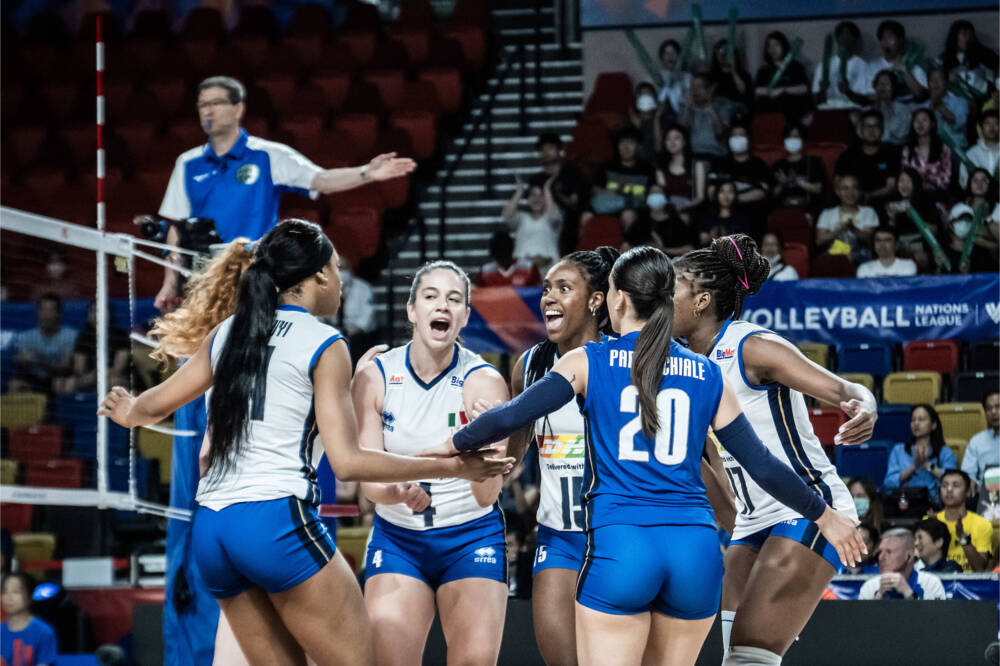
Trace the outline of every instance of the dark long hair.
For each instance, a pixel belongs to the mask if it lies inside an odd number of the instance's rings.
[[[966,66],[970,69],[974,69],[980,65],[985,65],[992,70],[996,69],[997,53],[980,43],[973,24],[966,20],[958,20],[952,23],[947,36],[945,48],[941,58],[943,67],[949,72],[959,64],[957,55],[958,51],[957,45],[958,35],[961,30],[966,29],[971,33],[968,47],[966,53]]]
[[[678,271],[690,275],[696,293],[707,292],[711,294],[717,319],[738,318],[742,312],[744,299],[748,295],[757,293],[769,276],[770,266],[768,260],[759,253],[756,242],[745,233],[714,239],[709,247],[689,252],[678,259],[676,267]]]
[[[785,34],[780,31],[772,31],[766,36],[762,53],[762,61],[767,65],[771,65],[776,67],[780,64],[780,60],[777,62],[773,62],[770,57],[767,46],[767,42],[772,39],[776,41],[781,45],[782,49],[781,60],[787,55],[791,49],[789,41]]]
[[[928,162],[935,162],[939,160],[941,156],[943,145],[942,141],[938,134],[938,122],[935,113],[926,108],[922,107],[915,110],[911,117],[910,129],[907,140],[907,144],[912,156],[916,150],[918,145],[919,139],[913,128],[914,121],[918,113],[926,114],[930,120],[929,145]]]
[[[636,341],[631,370],[631,382],[638,390],[642,429],[644,435],[651,438],[655,436],[659,428],[659,420],[656,406],[656,399],[663,377],[663,370],[669,355],[672,336],[673,314],[673,297],[675,285],[675,272],[669,257],[657,248],[642,246],[630,250],[617,259],[611,271],[611,277],[617,289],[629,295],[637,319],[645,322]]]
[[[232,463],[234,455],[238,455],[249,428],[251,404],[256,387],[265,379],[267,346],[270,339],[280,294],[298,290],[302,281],[323,270],[333,255],[334,247],[318,225],[300,219],[290,219],[281,222],[257,243],[254,260],[241,277],[235,312],[229,334],[214,369],[214,375],[223,379],[216,383],[209,404],[209,430],[210,436],[209,469],[218,462],[224,472]]]
[[[911,419],[914,412],[918,409],[924,409],[928,412],[932,426],[934,426],[930,432],[929,437],[932,450],[932,457],[938,457],[942,448],[945,446],[942,423],[939,415],[934,407],[929,404],[919,404],[913,406],[911,410]],[[905,449],[907,453],[912,455],[912,447],[916,437],[911,434],[905,445]]]
[[[575,264],[587,283],[588,297],[597,291],[605,294],[605,299],[595,316],[600,332],[611,334],[608,316],[606,296],[608,289],[608,278],[615,260],[620,256],[617,249],[607,246],[602,246],[592,251],[576,251],[564,257],[561,261]],[[547,339],[537,346],[524,373],[525,386],[529,386],[549,371],[554,364],[554,359],[559,345]]]
[[[985,197],[990,207],[995,206],[998,200],[998,186],[997,181],[989,171],[981,167],[972,170],[968,174],[968,179],[964,194],[964,198],[967,203],[972,200],[971,186],[971,182],[974,175],[980,172],[984,173],[988,179],[988,185]]]

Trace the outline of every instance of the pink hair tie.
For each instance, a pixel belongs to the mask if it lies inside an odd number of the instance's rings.
[[[749,288],[748,277],[746,271],[745,262],[742,256],[742,254],[738,246],[735,241],[731,236],[725,237],[733,244],[737,251],[739,257],[744,266],[744,278],[741,280],[737,278],[749,293]]]

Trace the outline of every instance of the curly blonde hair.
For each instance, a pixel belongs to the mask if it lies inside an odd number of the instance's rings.
[[[185,289],[185,299],[182,307],[155,320],[154,326],[149,335],[159,346],[149,355],[155,360],[166,363],[193,355],[213,328],[234,313],[241,278],[255,256],[248,246],[249,238],[237,238],[229,243],[227,248],[221,254],[210,261],[203,271],[190,279]]]

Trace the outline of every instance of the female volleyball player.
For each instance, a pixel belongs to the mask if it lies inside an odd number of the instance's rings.
[[[210,388],[208,468],[199,486],[193,532],[194,554],[251,664],[305,664],[304,651],[318,664],[374,663],[374,649],[361,598],[346,562],[337,554],[311,503],[317,499],[314,467],[320,452],[315,445],[317,434],[323,434],[323,447],[341,478],[392,481],[447,474],[482,481],[505,471],[513,461],[469,457],[450,465],[426,465],[428,461],[360,449],[356,443],[356,425],[349,398],[350,360],[343,338],[333,328],[320,323],[313,315],[335,314],[340,302],[340,280],[333,246],[316,224],[292,219],[276,226],[257,246],[254,260],[241,278],[236,311],[205,340],[193,357],[165,382],[135,398],[117,386],[104,399],[100,413],[129,428],[157,422]]]
[[[857,444],[870,438],[876,417],[876,400],[866,388],[846,381],[806,359],[797,348],[767,329],[738,319],[745,295],[757,292],[768,276],[768,263],[750,237],[743,234],[715,239],[709,248],[689,252],[677,261],[678,283],[674,298],[674,335],[687,339],[693,352],[704,354],[720,368],[742,409],[772,454],[804,480],[826,504],[854,518],[856,512],[851,496],[811,429],[803,393],[828,404],[839,405],[850,418],[839,430],[837,444]],[[731,646],[725,664],[777,664],[812,613],[838,565],[837,553],[801,511],[779,500],[744,474],[745,466],[725,451],[721,451],[731,484],[742,505],[728,552],[722,604],[724,646]]]
[[[376,506],[376,515],[366,557],[365,599],[375,638],[376,661],[381,665],[421,664],[425,641],[437,608],[448,647],[449,664],[494,664],[498,658],[507,603],[507,570],[503,514],[495,504],[503,479],[474,483],[448,475],[427,475],[421,482],[409,484],[363,484],[363,492]],[[444,439],[467,422],[476,400],[507,400],[506,382],[492,366],[456,342],[469,316],[470,281],[465,273],[452,262],[436,261],[423,266],[414,276],[406,308],[413,330],[411,341],[376,358],[354,381],[353,394],[363,448],[406,454],[416,452]]]
[[[622,337],[588,344],[563,356],[549,373],[508,404],[486,412],[430,454],[469,450],[506,436],[511,430],[554,411],[578,395],[584,398],[582,410],[587,422],[584,506],[588,545],[577,588],[576,629],[578,658],[582,664],[693,664],[718,609],[723,571],[713,517],[700,472],[701,454],[710,424],[719,440],[763,487],[820,525],[845,562],[859,561],[864,547],[853,520],[835,512],[795,474],[770,454],[754,433],[716,365],[671,341],[674,271],[669,259],[657,249],[639,246],[618,258],[609,279],[608,304],[611,322]]]

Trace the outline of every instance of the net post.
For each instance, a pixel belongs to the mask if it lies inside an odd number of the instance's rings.
[[[104,171],[105,166],[103,142],[104,111],[105,107],[103,94],[104,46],[102,38],[102,16],[98,15],[96,19],[96,42],[95,59],[96,81],[96,137],[97,141],[96,162],[96,229],[101,232],[105,232]],[[107,380],[108,303],[106,255],[102,247],[97,249],[96,304],[96,388],[99,402],[108,392]],[[107,471],[108,457],[108,421],[106,416],[98,416],[96,450],[97,490],[101,495],[108,492],[108,475]]]

